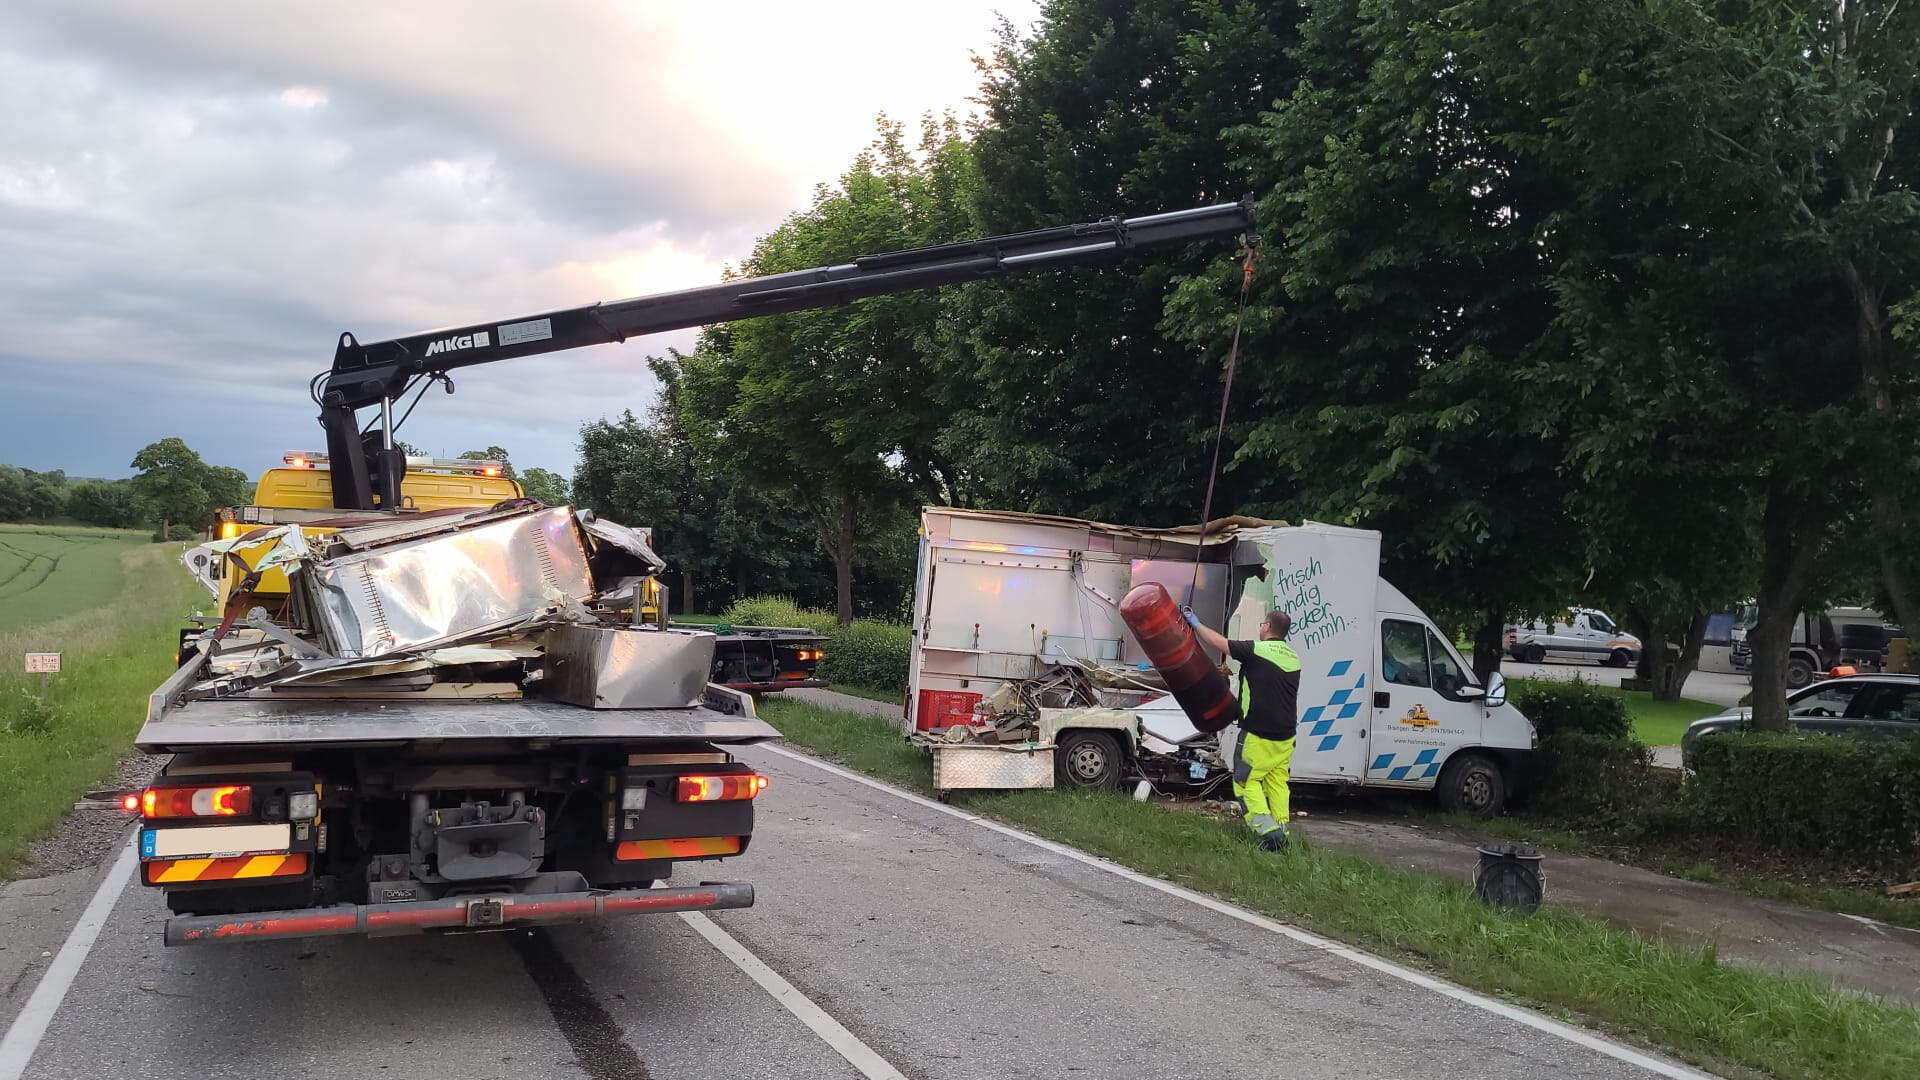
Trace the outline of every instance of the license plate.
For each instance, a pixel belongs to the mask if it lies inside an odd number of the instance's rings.
[[[213,857],[285,852],[290,849],[291,827],[288,823],[147,829],[141,833],[141,857],[148,858]]]

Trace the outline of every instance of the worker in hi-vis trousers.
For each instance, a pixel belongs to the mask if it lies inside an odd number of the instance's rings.
[[[1288,840],[1289,795],[1288,781],[1295,740],[1297,700],[1301,665],[1299,657],[1285,641],[1292,625],[1288,613],[1277,610],[1268,613],[1254,641],[1231,641],[1207,627],[1189,610],[1185,615],[1203,643],[1234,658],[1240,665],[1241,735],[1234,755],[1233,790],[1245,807],[1245,819],[1264,850],[1284,850]]]

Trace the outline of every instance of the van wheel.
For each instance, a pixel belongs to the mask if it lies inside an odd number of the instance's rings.
[[[1531,664],[1543,664],[1546,659],[1546,652],[1543,646],[1533,643],[1522,648],[1520,658],[1523,662]]]
[[[1609,666],[1616,668],[1627,668],[1631,662],[1630,654],[1624,649],[1616,649],[1610,655],[1607,662]]]
[[[1807,659],[1801,656],[1790,656],[1786,669],[1786,684],[1789,689],[1800,689],[1810,684],[1813,680],[1813,668]]]
[[[1098,730],[1073,730],[1061,734],[1056,742],[1055,759],[1056,782],[1061,786],[1089,789],[1102,789],[1117,786],[1123,765],[1119,740],[1110,732]]]
[[[1462,752],[1449,760],[1439,775],[1436,796],[1443,809],[1480,817],[1497,817],[1504,809],[1507,787],[1504,775],[1497,763],[1480,754]]]

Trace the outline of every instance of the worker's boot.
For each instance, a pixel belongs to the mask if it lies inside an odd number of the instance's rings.
[[[1263,851],[1274,852],[1284,851],[1288,847],[1289,839],[1287,831],[1284,827],[1279,827],[1260,835],[1258,842],[1259,846]]]

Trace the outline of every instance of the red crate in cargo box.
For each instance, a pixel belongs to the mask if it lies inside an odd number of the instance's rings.
[[[972,724],[974,707],[983,699],[980,693],[921,689],[914,715],[916,729],[929,730],[961,724]]]

